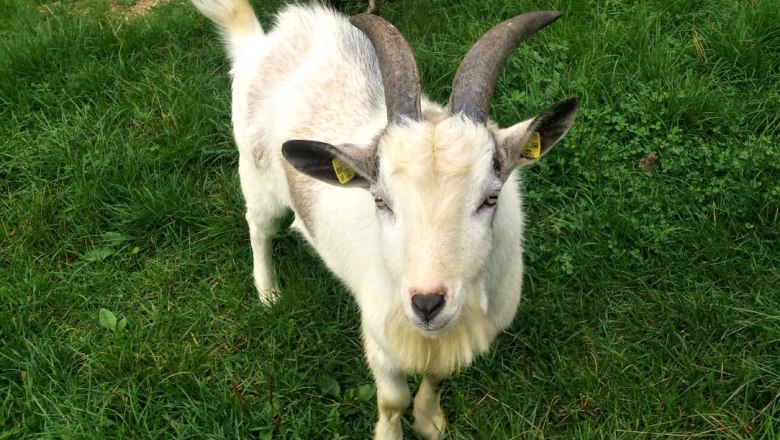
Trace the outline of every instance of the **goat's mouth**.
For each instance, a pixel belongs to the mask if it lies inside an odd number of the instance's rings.
[[[423,335],[429,337],[435,337],[442,334],[453,320],[450,318],[438,317],[435,319],[429,320],[425,320],[417,318],[413,319],[412,322]]]
[[[450,330],[456,323],[460,314],[460,307],[451,307],[451,309],[445,311],[430,319],[426,319],[417,315],[407,315],[407,317],[417,331],[427,338],[436,338],[441,336]]]

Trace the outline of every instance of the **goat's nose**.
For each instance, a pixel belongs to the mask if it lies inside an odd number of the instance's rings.
[[[411,297],[412,308],[417,316],[421,318],[423,321],[428,322],[434,318],[444,307],[445,300],[444,299],[444,295],[439,293],[432,293],[428,294],[416,294]]]

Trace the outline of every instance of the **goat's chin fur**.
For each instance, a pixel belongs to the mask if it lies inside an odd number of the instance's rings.
[[[408,374],[429,374],[440,377],[445,377],[462,368],[468,367],[475,358],[487,351],[497,332],[496,326],[477,303],[464,305],[458,318],[440,334],[429,336],[422,333],[406,316],[401,307],[395,308],[386,315],[384,324],[385,342],[388,348],[387,353],[402,371]]]

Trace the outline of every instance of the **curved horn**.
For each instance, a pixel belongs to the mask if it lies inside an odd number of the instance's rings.
[[[543,11],[523,14],[498,24],[479,39],[466,54],[455,75],[450,100],[450,114],[455,115],[461,112],[466,116],[476,122],[485,123],[488,117],[490,101],[498,78],[509,55],[515,50],[518,45],[537,31],[551,23],[560,17],[562,13],[555,11]]]
[[[351,18],[350,22],[367,36],[371,42],[377,55],[380,69],[383,79],[387,112],[388,122],[398,122],[404,117],[417,121],[421,120],[421,112],[420,97],[421,93],[419,75],[412,50],[397,28],[387,21],[375,15],[367,13],[362,13]]]

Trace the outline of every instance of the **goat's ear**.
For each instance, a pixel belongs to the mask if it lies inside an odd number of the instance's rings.
[[[503,157],[502,171],[507,173],[515,168],[528,165],[533,163],[549,151],[570,129],[575,119],[578,109],[578,102],[576,98],[569,98],[555,104],[534,118],[519,123],[511,127],[498,130],[496,138],[498,143],[497,148],[501,150],[499,157]]]
[[[343,144],[335,146],[327,143],[307,140],[291,140],[283,143],[282,150],[284,158],[298,171],[323,182],[338,186],[369,188],[372,177],[375,158],[375,149],[368,146],[349,144]]]

